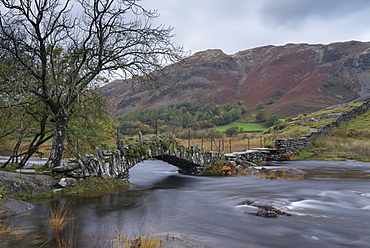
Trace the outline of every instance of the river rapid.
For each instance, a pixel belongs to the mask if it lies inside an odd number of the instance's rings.
[[[6,225],[22,233],[21,240],[9,242],[2,247],[53,247],[52,234],[47,222],[51,204],[72,201],[71,213],[74,217],[65,232],[77,247],[104,247],[101,242],[117,237],[117,232],[127,236],[148,234],[177,236],[186,235],[200,241],[201,247],[370,247],[370,164],[352,161],[340,162],[316,161],[303,161],[273,162],[273,166],[288,168],[298,168],[306,173],[304,179],[295,180],[258,178],[252,175],[240,175],[225,177],[206,177],[182,175],[177,172],[177,168],[164,162],[150,160],[136,165],[130,172],[131,189],[126,192],[107,194],[96,197],[82,197],[62,198],[51,201],[37,203],[35,208],[26,215],[16,216],[6,220]],[[281,215],[275,218],[266,218],[246,213],[261,210],[249,204],[251,201],[280,207],[293,215],[289,216]],[[189,247],[189,243],[180,243],[172,247]]]

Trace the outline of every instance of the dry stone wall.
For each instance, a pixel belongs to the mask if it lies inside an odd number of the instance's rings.
[[[280,160],[284,160],[286,158],[286,154],[295,155],[300,151],[305,149],[309,147],[311,140],[316,137],[322,137],[328,135],[329,131],[333,128],[337,128],[344,123],[349,121],[358,116],[367,112],[370,108],[370,99],[361,105],[349,111],[343,113],[338,117],[331,123],[323,126],[315,132],[311,132],[304,135],[299,138],[281,139],[276,140],[275,145],[276,149],[280,152]]]

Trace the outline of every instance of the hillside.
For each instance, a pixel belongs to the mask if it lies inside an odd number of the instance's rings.
[[[106,85],[103,89],[114,111],[122,113],[141,108],[152,108],[187,101],[206,104],[210,102],[221,103],[235,103],[241,101],[249,108],[248,112],[256,111],[254,107],[259,101],[270,104],[265,106],[266,112],[278,114],[282,118],[315,111],[332,105],[344,103],[370,94],[370,43],[352,41],[340,43],[333,43],[328,45],[290,44],[283,46],[267,46],[241,51],[232,55],[228,55],[219,50],[210,50],[199,52],[187,58],[181,63],[170,65],[165,68],[166,75],[159,78],[160,83],[165,83],[161,90],[133,88],[129,83],[122,80],[117,80]]]

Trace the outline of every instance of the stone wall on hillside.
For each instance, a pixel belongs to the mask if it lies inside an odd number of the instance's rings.
[[[332,128],[336,128],[345,123],[360,115],[366,113],[370,108],[370,99],[361,105],[349,111],[343,113],[332,122],[332,123],[324,125],[315,132],[310,132],[298,138],[283,139],[279,139],[275,141],[275,146],[281,155],[281,160],[284,160],[285,154],[295,155],[300,151],[309,147],[310,142],[313,138],[326,136]]]

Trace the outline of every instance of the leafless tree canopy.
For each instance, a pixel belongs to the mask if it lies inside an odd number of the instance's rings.
[[[182,58],[184,54],[182,48],[174,46],[171,41],[172,35],[172,29],[164,26],[152,26],[152,20],[158,16],[157,12],[144,9],[137,0],[1,0],[0,31],[0,50],[1,62],[12,69],[15,73],[7,74],[2,73],[1,83],[11,87],[16,92],[34,95],[47,106],[55,122],[54,141],[50,162],[51,166],[57,166],[60,162],[63,151],[62,147],[65,129],[72,106],[78,101],[79,97],[101,80],[103,76],[114,73],[120,73],[123,78],[128,78],[147,75],[151,72],[160,69],[165,65],[175,62]]]

